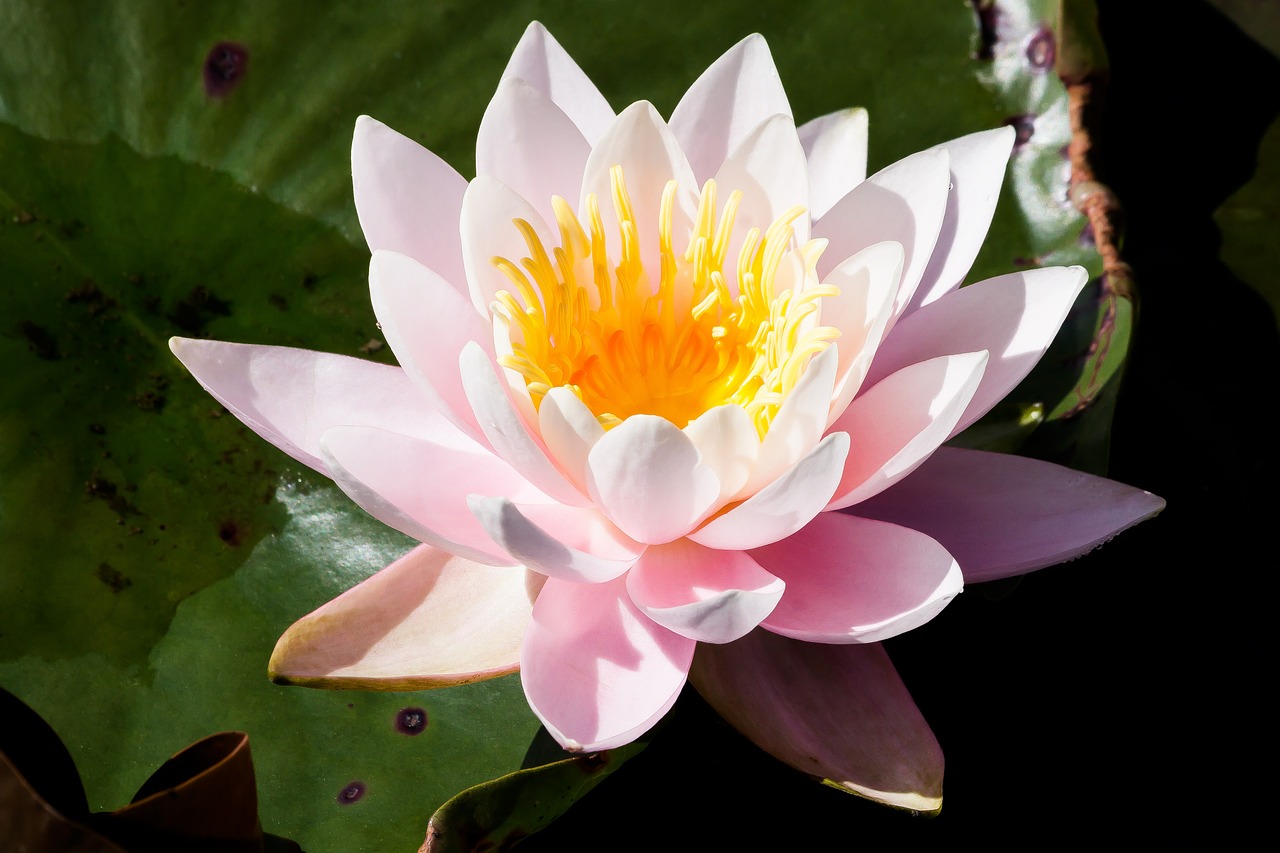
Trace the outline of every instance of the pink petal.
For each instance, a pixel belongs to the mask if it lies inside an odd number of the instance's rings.
[[[518,266],[530,253],[526,242],[514,223],[518,218],[526,221],[533,229],[544,246],[550,251],[559,244],[559,236],[554,236],[541,215],[532,204],[496,178],[482,175],[471,182],[466,189],[460,212],[461,249],[469,290],[475,310],[483,317],[490,317],[490,306],[497,292],[506,291],[517,294],[516,287],[494,263],[494,258],[503,258]]]
[[[586,470],[588,454],[596,442],[603,436],[605,431],[589,408],[569,388],[557,387],[551,389],[544,397],[538,410],[538,423],[542,438],[550,454],[559,467],[580,490],[586,491]]]
[[[489,175],[497,178],[536,207],[547,222],[555,222],[551,199],[554,194],[573,202],[580,189],[584,167],[591,148],[574,122],[543,94],[526,81],[512,77],[502,80],[482,119],[477,138],[476,157],[476,175]]]
[[[561,110],[572,119],[588,142],[594,145],[613,119],[614,113],[603,96],[587,76],[541,23],[534,21],[527,27],[504,71],[503,78],[514,77],[523,80],[549,98]]]
[[[360,115],[356,123],[351,155],[354,198],[359,221],[371,251],[385,249],[409,256],[432,269],[457,289],[465,290],[466,276],[462,265],[458,226],[466,180],[434,153],[372,118]]]
[[[277,642],[268,667],[273,682],[308,686],[392,690],[415,690],[474,682],[517,671],[521,641],[532,612],[532,600],[523,569],[484,566],[423,544],[332,601],[294,623]]]
[[[683,536],[701,520],[719,496],[720,485],[713,471],[701,461],[700,454],[690,439],[669,421],[653,415],[634,415],[608,432],[593,447],[588,458],[588,487],[591,498],[625,533],[640,542],[657,545]]]
[[[756,627],[773,609],[783,594],[784,584],[742,552],[708,549],[687,540],[677,540],[667,544],[648,548],[626,578],[627,590],[636,606],[653,621],[685,637],[702,642],[725,643],[738,639]]]
[[[474,341],[464,347],[460,360],[464,388],[477,419],[494,452],[532,484],[554,499],[572,505],[584,505],[589,502],[549,457],[545,448],[537,438],[530,434],[528,426],[514,407],[487,354]]]
[[[326,432],[323,438],[324,457],[338,485],[360,506],[383,523],[419,540],[471,560],[497,565],[509,565],[516,562],[496,546],[467,507],[467,496],[475,492],[505,494],[518,498],[547,500],[504,462],[483,449],[466,451],[370,427],[336,427]]]
[[[937,358],[905,367],[883,380],[854,400],[832,427],[832,431],[843,431],[849,434],[852,447],[834,497],[827,508],[836,509],[852,505],[882,491],[909,474],[946,439],[980,382],[987,359],[985,351]]]
[[[895,300],[894,317],[900,315],[912,297],[930,260],[946,211],[950,176],[947,151],[921,151],[887,167],[859,184],[831,208],[813,227],[813,235],[830,239],[830,244],[817,270],[823,277],[836,264],[872,244],[884,241],[894,241],[903,245],[906,260],[900,286]]]
[[[671,128],[680,141],[700,182],[714,175],[732,150],[762,121],[775,114],[791,115],[791,110],[765,39],[757,33],[743,39],[709,66],[683,96],[671,115]]]
[[[768,630],[799,640],[823,643],[875,643],[917,627],[934,617],[964,586],[960,566],[940,543],[914,529],[837,513],[823,513],[795,535],[750,553],[758,563],[785,581],[788,588],[777,608],[762,623]]]
[[[840,354],[828,419],[831,423],[843,412],[862,386],[889,321],[901,275],[904,257],[901,245],[893,242],[883,242],[867,247],[839,265],[825,277],[824,283],[839,287],[839,295],[822,299],[820,323],[840,329],[842,335],[834,342]]]
[[[1016,133],[1011,125],[968,135],[934,147],[948,151],[952,187],[938,240],[920,284],[905,313],[932,302],[959,287],[982,246],[993,216]]]
[[[762,749],[793,768],[874,801],[920,812],[937,812],[942,804],[943,753],[881,645],[840,646],[799,642],[757,630],[731,645],[699,645],[690,677],[697,690],[722,717]]]
[[[440,414],[400,368],[338,355],[284,347],[250,345],[171,337],[170,349],[206,390],[252,430],[295,459],[324,474],[330,474],[321,456],[320,437],[332,426],[346,424],[373,425],[463,446],[473,444]]]
[[[490,344],[491,327],[472,307],[466,296],[431,270],[409,257],[392,252],[379,250],[374,252],[370,269],[371,301],[383,335],[402,366],[422,393],[456,426],[474,440],[483,444],[485,440],[465,395],[458,363],[461,350],[470,341],[477,341],[483,346]]]
[[[1057,465],[1018,456],[943,446],[910,476],[888,491],[858,505],[854,513],[919,529],[942,543],[958,560],[968,583],[981,582],[1011,576],[1070,560],[1100,546],[1120,532],[1159,513],[1166,506],[1164,500],[1148,492]]]
[[[523,687],[531,708],[555,739],[568,751],[589,752],[612,748],[630,742],[650,728],[673,705],[686,678],[695,643],[660,626],[639,612],[631,601],[622,578],[603,584],[578,584],[549,579],[537,599],[520,655]]]
[[[737,221],[744,224],[736,229],[727,254],[728,259],[737,259],[746,230],[752,226],[764,230],[776,219],[794,206],[809,208],[809,187],[807,163],[793,120],[789,114],[779,114],[767,118],[750,131],[735,147],[714,175],[721,205],[735,189],[743,193]],[[809,239],[809,216],[802,216],[793,223],[796,242],[802,244]]]
[[[758,547],[790,535],[811,521],[829,501],[840,478],[844,460],[850,448],[850,437],[841,431],[827,436],[789,470],[751,497],[720,515],[689,535],[690,539],[708,547],[737,550]]]
[[[562,514],[572,514],[569,523],[577,522],[580,527],[571,541],[587,545],[586,549],[575,547],[549,533],[530,519],[520,508],[506,498],[474,495],[467,499],[472,512],[495,542],[518,562],[540,573],[562,580],[581,583],[600,583],[614,579],[628,570],[645,548],[629,541],[594,509],[551,506]]]
[[[620,256],[619,227],[612,197],[611,169],[621,165],[635,216],[645,270],[660,270],[657,236],[662,193],[667,182],[673,179],[679,184],[672,234],[687,235],[696,211],[695,180],[685,156],[671,131],[651,104],[643,101],[628,106],[616,119],[591,152],[584,171],[579,210],[583,221],[587,221],[587,195],[594,193],[598,200],[609,256],[615,262]]]
[[[805,123],[797,129],[808,160],[810,196],[810,214],[813,221],[821,218],[842,198],[866,178],[868,114],[864,108],[849,108],[825,115]]]
[[[744,487],[754,467],[760,444],[755,427],[743,408],[735,404],[726,404],[712,408],[689,423],[683,430],[701,454],[703,463],[713,470],[720,482],[720,494],[714,505],[723,504]]]
[[[987,369],[970,404],[951,431],[954,436],[1006,396],[1037,363],[1057,333],[1088,278],[1083,267],[1049,267],[1010,274],[966,286],[917,311],[900,321],[883,343],[873,363],[867,380],[870,384],[908,364],[941,355],[985,349],[992,353]]]

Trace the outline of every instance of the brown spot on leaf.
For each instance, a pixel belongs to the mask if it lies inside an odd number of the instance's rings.
[[[18,327],[19,333],[26,339],[29,350],[42,360],[59,360],[61,356],[56,340],[48,330],[30,321],[21,321]]]
[[[363,782],[359,781],[352,781],[342,788],[339,792],[336,798],[336,802],[340,805],[349,805],[359,801],[365,795],[367,788]]]
[[[241,544],[242,528],[236,521],[229,519],[221,521],[218,533],[220,539],[227,544],[233,547],[237,547]]]
[[[204,328],[213,318],[230,316],[230,302],[219,298],[203,285],[196,287],[174,306],[166,317],[183,331],[192,334],[199,334]]]
[[[96,577],[114,593],[118,593],[131,585],[131,579],[107,563],[102,561],[96,569]]]
[[[206,93],[213,98],[223,98],[236,88],[243,79],[247,70],[248,52],[244,45],[228,41],[215,44],[209,52],[205,60],[203,70],[203,78]]]
[[[1025,53],[1028,61],[1034,69],[1043,71],[1053,67],[1056,55],[1056,44],[1053,32],[1047,27],[1041,27],[1031,37],[1026,46]]]
[[[102,500],[117,517],[117,522],[123,524],[124,517],[130,515],[141,515],[136,507],[126,498],[121,494],[115,483],[97,475],[93,475],[86,484],[86,493],[91,499]]]
[[[425,709],[418,707],[406,707],[397,712],[394,725],[397,731],[408,736],[417,736],[426,730],[428,723],[428,715]]]

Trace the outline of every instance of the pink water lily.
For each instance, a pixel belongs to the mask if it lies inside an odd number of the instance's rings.
[[[315,686],[414,689],[464,683],[519,671],[531,709],[565,749],[595,751],[631,742],[667,712],[687,680],[756,744],[801,770],[892,805],[935,811],[941,803],[942,753],[878,642],[929,621],[968,583],[1005,577],[1074,558],[1164,507],[1159,497],[1107,480],[1026,458],[943,446],[1017,385],[1044,352],[1087,280],[1080,267],[1023,271],[961,287],[988,229],[1014,138],[1011,127],[976,133],[918,153],[866,177],[866,113],[849,109],[796,126],[764,39],[752,35],[728,51],[691,86],[667,122],[645,101],[616,113],[558,43],[537,23],[521,39],[478,130],[477,177],[469,182],[432,153],[367,116],[357,120],[352,156],[356,208],[371,251],[372,308],[400,366],[294,349],[174,338],[173,351],[215,398],[276,447],[330,477],[367,512],[424,544],[297,623],[280,639],[269,667],[276,680]]]

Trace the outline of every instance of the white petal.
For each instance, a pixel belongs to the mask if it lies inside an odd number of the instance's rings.
[[[831,429],[849,432],[852,444],[839,485],[828,509],[847,507],[882,491],[914,470],[945,440],[976,390],[988,359],[987,353],[983,351],[942,357],[910,365],[884,379],[854,400]]]
[[[871,366],[891,314],[904,260],[901,245],[893,242],[883,242],[867,247],[835,268],[823,281],[839,288],[839,295],[822,299],[820,322],[840,329],[842,335],[834,342],[839,351],[839,360],[828,420],[834,422],[861,388]]]
[[[581,221],[587,222],[587,196],[593,193],[598,200],[610,261],[616,263],[620,256],[620,243],[618,221],[613,202],[611,172],[614,166],[621,166],[635,217],[645,269],[654,277],[659,269],[658,227],[662,193],[667,182],[674,179],[679,185],[672,233],[679,235],[687,234],[696,211],[695,180],[686,158],[671,131],[650,103],[642,101],[632,104],[619,115],[592,151],[585,166],[579,209]]]
[[[489,175],[497,178],[534,206],[548,223],[555,221],[551,199],[554,194],[573,202],[577,198],[587,157],[591,148],[575,124],[548,98],[528,83],[517,78],[506,78],[500,84],[483,117],[477,137],[476,158],[476,175]]]
[[[983,244],[995,210],[1016,131],[1011,125],[975,133],[934,147],[948,151],[952,187],[938,240],[920,284],[905,313],[927,304],[959,287]]]
[[[842,432],[829,435],[788,471],[747,500],[712,520],[687,538],[709,547],[735,550],[759,547],[791,535],[808,523],[823,509],[839,482],[844,462],[850,446],[850,437]]]
[[[827,213],[835,203],[866,178],[868,127],[868,112],[862,108],[849,108],[825,115],[805,123],[797,129],[808,160],[811,218],[817,220]]]
[[[831,208],[829,212],[814,224],[814,235],[830,239],[830,246],[818,271],[824,275],[837,262],[874,243],[889,240],[902,244],[906,260],[901,283],[895,301],[894,317],[900,315],[912,297],[930,260],[946,210],[950,177],[947,151],[937,150],[916,153],[887,167],[863,181]]]
[[[743,224],[736,228],[726,258],[737,259],[743,237],[749,227],[754,226],[764,230],[777,218],[795,206],[809,208],[808,173],[804,151],[790,115],[779,114],[762,121],[738,144],[714,176],[720,199],[727,199],[730,192],[740,190],[743,194],[738,213],[738,222]],[[796,242],[803,244],[809,239],[809,216],[801,216],[793,224]]]
[[[512,77],[520,78],[551,99],[578,127],[588,142],[594,145],[614,117],[614,113],[603,96],[587,76],[541,23],[535,21],[527,27],[504,71],[503,78]]]
[[[450,166],[429,150],[368,116],[360,116],[356,123],[351,153],[353,191],[358,218],[371,251],[386,249],[410,256],[434,270],[455,287],[462,290],[467,279],[461,261],[458,222],[467,181]]]
[[[681,430],[665,419],[649,415],[635,415],[610,431],[593,446],[588,458],[588,487],[592,499],[626,534],[643,543],[659,544],[682,536],[700,522],[719,496],[720,485],[713,471],[702,462],[697,448]]]
[[[716,60],[690,87],[672,113],[671,127],[689,157],[695,173],[700,181],[714,175],[729,154],[746,135],[762,121],[775,113],[791,115],[791,110],[765,39],[756,33],[745,38]]]
[[[721,484],[721,493],[715,504],[722,504],[740,491],[745,485],[754,467],[760,444],[757,431],[743,408],[735,404],[726,404],[712,408],[689,423],[684,430],[702,455],[702,461],[714,471]]]
[[[465,390],[478,422],[495,453],[538,488],[560,502],[572,505],[586,505],[588,501],[551,460],[538,439],[531,435],[528,426],[515,409],[488,356],[478,344],[470,343],[465,346],[460,357],[460,366]]]
[[[383,335],[402,366],[421,392],[461,430],[480,443],[486,443],[463,390],[458,360],[462,348],[471,340],[486,345],[490,330],[489,324],[476,312],[464,295],[434,272],[408,256],[378,249],[371,258],[370,275],[371,301]]]
[[[528,246],[514,222],[518,218],[530,224],[547,251],[560,244],[539,212],[528,201],[493,176],[479,176],[468,185],[462,204],[460,225],[463,260],[474,307],[484,317],[489,317],[494,294],[503,290],[516,294],[515,286],[493,263],[495,257],[503,258],[519,266],[530,254]]]
[[[581,400],[567,388],[557,387],[551,389],[544,397],[538,410],[539,428],[546,447],[562,471],[585,492],[587,457],[592,447],[606,433],[598,420]]]
[[[1054,338],[1089,277],[1082,267],[1051,267],[1010,274],[966,286],[903,318],[884,342],[873,363],[867,382],[873,382],[902,366],[938,355],[987,349],[992,355],[981,382],[972,400],[952,430],[954,436],[1006,396],[1037,363]]]

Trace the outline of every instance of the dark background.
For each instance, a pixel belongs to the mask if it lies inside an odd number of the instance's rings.
[[[991,850],[1138,845],[1139,849],[1231,849],[1274,798],[1265,764],[1274,752],[1274,713],[1266,692],[1275,673],[1267,612],[1277,561],[1270,534],[1275,528],[1277,458],[1274,393],[1280,386],[1280,334],[1268,303],[1221,262],[1214,210],[1250,177],[1262,133],[1280,111],[1280,62],[1205,2],[1099,2],[1099,23],[1112,67],[1094,132],[1096,176],[1114,190],[1124,206],[1123,257],[1132,266],[1141,298],[1136,339],[1120,393],[1113,433],[1110,476],[1166,497],[1169,509],[1085,558],[1029,576],[1011,590],[971,588],[929,625],[887,643],[895,662],[942,745],[947,761],[944,809],[936,819],[912,817],[815,784],[752,747],[688,690],[646,751],[521,849],[533,851],[619,850],[856,849],[883,841],[912,850],[964,839]]]

